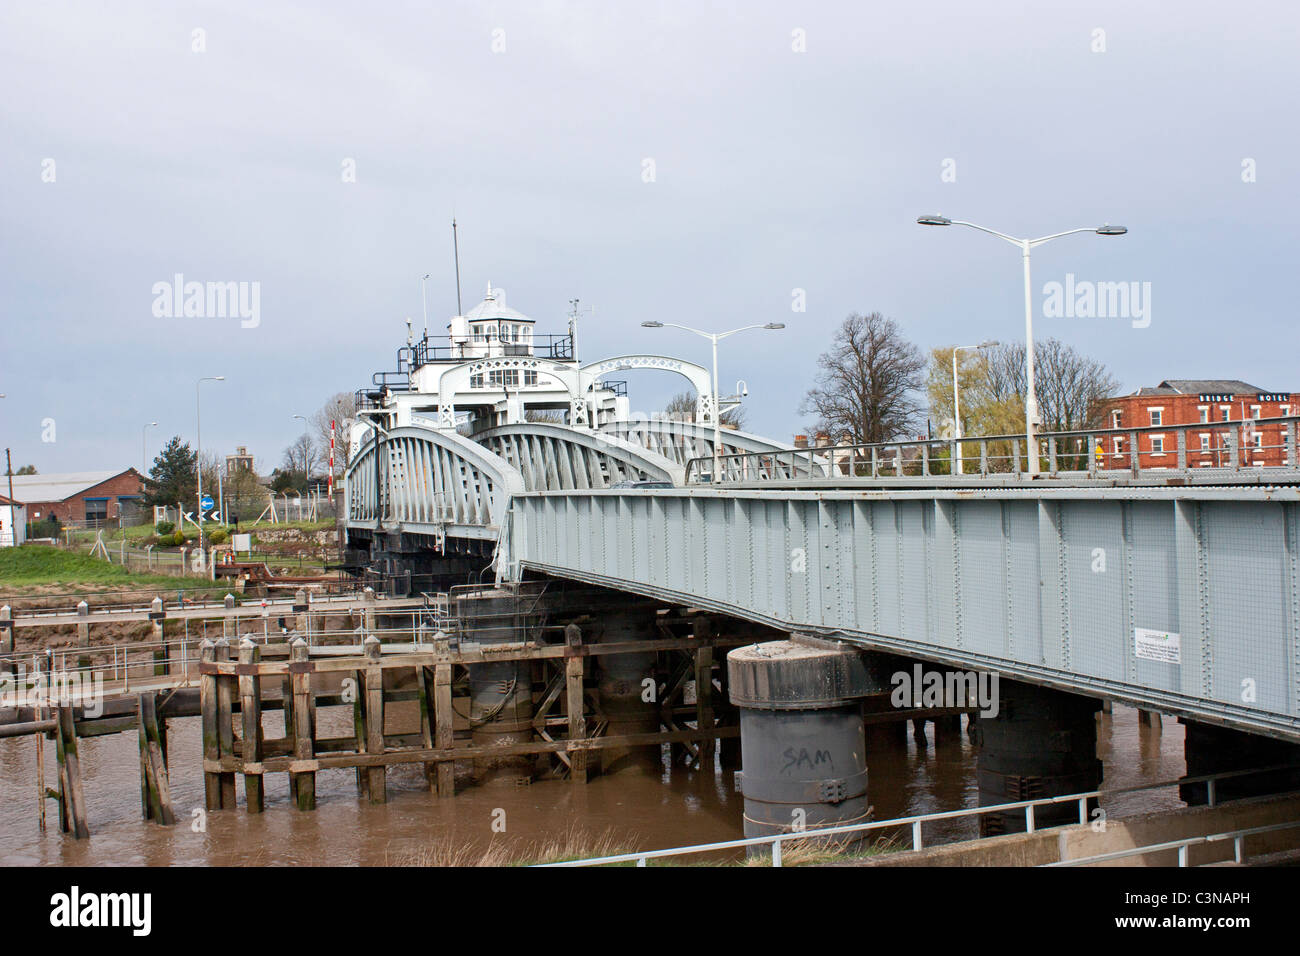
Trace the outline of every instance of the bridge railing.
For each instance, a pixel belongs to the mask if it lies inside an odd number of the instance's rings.
[[[1298,416],[1238,421],[1040,432],[1037,437],[1040,471],[1044,476],[1117,480],[1145,477],[1249,478],[1253,480],[1274,480],[1279,476],[1300,477],[1300,459],[1297,454]],[[797,479],[841,480],[846,479],[945,478],[1006,476],[1013,481],[1028,472],[1025,436],[1021,434],[952,438],[934,438],[866,444],[844,444],[787,451],[728,453],[718,456],[718,482],[758,482]],[[687,483],[713,483],[714,456],[693,457],[686,465]]]
[[[851,844],[872,831],[910,829],[910,846],[903,849],[914,853],[926,848],[923,838],[924,823],[1019,810],[1025,815],[1026,834],[1036,832],[1035,809],[1069,803],[1078,804],[1078,825],[1088,825],[1090,800],[1199,783],[1206,783],[1207,806],[1218,806],[1217,782],[1227,779],[1297,769],[1293,763],[1263,767],[1184,777],[1176,780],[1048,797],[839,826],[801,830],[750,838],[565,861],[539,865],[551,867],[582,867],[632,863],[641,868],[650,860],[754,847],[770,847],[772,866],[781,867],[783,844],[814,840],[834,846],[837,841],[828,838],[843,837],[842,845]],[[1171,843],[1168,848],[1175,848],[1178,842],[1193,843],[1239,835],[1235,833]],[[1238,861],[1243,858],[1242,846],[1237,845]],[[1185,853],[1180,853],[1180,865],[1185,865]],[[1158,847],[1147,847],[1144,852],[1153,852]],[[1088,858],[1067,863],[1087,863]]]

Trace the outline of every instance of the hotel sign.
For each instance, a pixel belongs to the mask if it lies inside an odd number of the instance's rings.
[[[1290,400],[1291,396],[1289,393],[1261,393],[1257,395],[1257,401],[1262,402],[1285,402]]]

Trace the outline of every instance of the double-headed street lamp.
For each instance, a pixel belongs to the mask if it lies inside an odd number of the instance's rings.
[[[998,346],[1000,342],[989,340],[976,345],[954,347],[952,359],[953,371],[954,431],[956,441],[955,450],[956,474],[963,474],[962,452],[961,447],[962,429],[960,415],[958,375],[958,352],[969,350],[973,351]]]
[[[1079,233],[1090,232],[1103,236],[1123,236],[1127,231],[1126,227],[1107,224],[1100,227],[1082,227],[1034,239],[1024,239],[1013,237],[968,221],[952,220],[944,216],[931,215],[918,217],[917,224],[939,226],[959,225],[967,226],[998,237],[1019,247],[1022,252],[1024,280],[1026,331],[1026,433],[1028,468],[1030,476],[1039,474],[1039,464],[1035,433],[1039,420],[1034,377],[1034,350],[1032,330],[1032,296],[1030,272],[1030,251],[1033,247],[1058,238]]]
[[[643,327],[652,328],[673,327],[693,333],[710,340],[712,344],[712,392],[714,428],[713,467],[711,482],[718,483],[720,473],[721,435],[719,390],[718,379],[718,341],[729,336],[752,329],[775,330],[784,329],[784,323],[769,323],[762,325],[752,325],[721,333],[710,333],[674,323],[666,323],[655,321],[646,321],[641,323]]]
[[[201,417],[200,386],[203,381],[225,381],[224,376],[200,377],[196,382],[196,449],[197,499],[200,556],[203,556],[203,541],[202,472],[201,449]]]

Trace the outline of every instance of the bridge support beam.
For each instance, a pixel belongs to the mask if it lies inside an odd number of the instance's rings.
[[[1295,770],[1283,769],[1214,781],[1214,802],[1300,790],[1300,745],[1267,737],[1179,718],[1186,727],[1184,745],[1188,777],[1193,777],[1235,771],[1295,764]],[[1204,805],[1210,802],[1208,782],[1179,784],[1179,797],[1189,805]]]
[[[1098,789],[1102,778],[1102,764],[1096,757],[1096,713],[1100,708],[1100,700],[1027,684],[1001,680],[997,715],[978,718],[977,736],[980,746],[977,762],[978,802],[983,806],[1055,796]],[[1026,831],[1026,814],[1020,810],[981,815],[981,835],[987,836]],[[1078,804],[1066,803],[1034,808],[1034,829],[1078,823]]]
[[[608,722],[605,735],[611,736],[659,732],[658,691],[655,674],[656,653],[607,654],[597,657],[598,700],[601,712]],[[606,616],[597,643],[621,643],[655,639],[657,635],[653,609]],[[663,769],[660,744],[600,750],[601,773],[608,774],[634,769],[656,774]]]
[[[737,648],[728,654],[729,694],[740,713],[743,774],[736,775],[744,795],[744,829],[746,837],[816,830],[863,820],[867,813],[867,753],[861,697],[883,694],[889,684],[870,666],[870,657],[834,642],[793,635],[791,639]],[[858,842],[851,837],[834,840],[838,845]]]

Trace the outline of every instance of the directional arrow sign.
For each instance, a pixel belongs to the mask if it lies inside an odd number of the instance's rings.
[[[209,511],[213,509],[215,504],[214,499],[209,495],[204,495],[200,501],[201,511]]]

